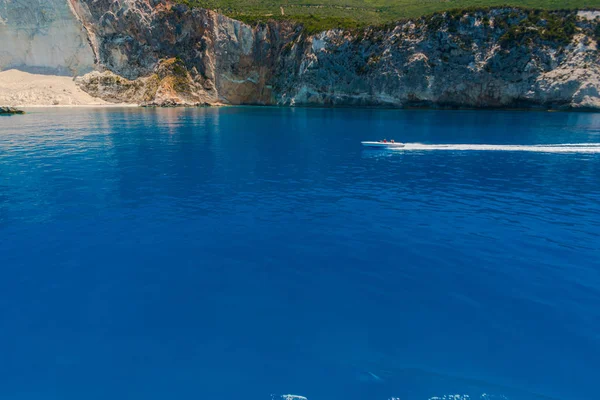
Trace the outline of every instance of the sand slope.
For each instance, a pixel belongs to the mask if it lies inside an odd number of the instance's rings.
[[[9,70],[5,71],[0,71],[0,105],[4,105],[24,107],[31,106],[56,106],[101,105],[112,105],[105,101],[91,96],[79,88],[75,83],[72,78],[63,76],[43,75],[32,74],[16,70]]]

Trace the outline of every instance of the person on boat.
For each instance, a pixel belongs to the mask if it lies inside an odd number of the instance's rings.
[[[392,139],[390,143],[394,143],[396,142]]]
[[[387,139],[385,139],[384,138],[383,143],[387,143]]]

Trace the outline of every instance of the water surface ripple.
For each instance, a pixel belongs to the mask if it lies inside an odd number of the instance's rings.
[[[0,119],[0,398],[14,400],[62,399],[270,399],[272,394],[296,393],[312,400],[386,400],[392,397],[421,400],[450,393],[470,394],[472,399],[488,392],[488,399],[554,399],[585,400],[596,397],[600,335],[600,114],[560,113],[224,108],[220,109],[85,109],[35,110],[23,116]],[[362,150],[360,141],[384,138],[409,143],[403,151]]]

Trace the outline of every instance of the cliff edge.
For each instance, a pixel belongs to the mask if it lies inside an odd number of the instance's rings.
[[[50,0],[57,5],[62,1],[77,23],[64,40],[78,46],[85,41],[85,49],[75,59],[77,74],[94,59],[94,71],[76,78],[77,85],[91,95],[112,102],[132,102],[151,105],[242,104],[298,106],[472,107],[481,108],[600,109],[600,68],[598,46],[600,38],[600,13],[592,11],[538,11],[507,7],[485,10],[454,11],[396,23],[390,26],[355,30],[332,30],[310,35],[300,26],[290,22],[276,21],[251,26],[205,9],[192,8],[166,0]],[[26,59],[6,55],[20,52],[9,48],[3,59]],[[0,6],[7,8],[7,0],[0,0]]]

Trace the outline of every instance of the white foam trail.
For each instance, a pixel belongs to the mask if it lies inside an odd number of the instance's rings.
[[[477,144],[433,144],[411,143],[405,143],[405,147],[393,150],[400,151],[514,151],[530,152],[553,153],[600,153],[600,143],[576,143],[556,144],[534,145],[499,145]]]

